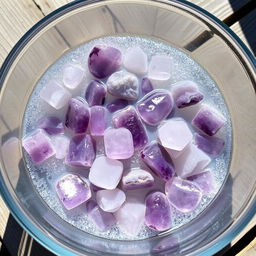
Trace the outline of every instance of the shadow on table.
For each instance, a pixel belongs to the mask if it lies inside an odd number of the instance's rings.
[[[234,23],[238,21],[241,27],[243,33],[254,55],[256,55],[256,37],[255,39],[256,32],[256,22],[253,21],[254,18],[256,21],[256,2],[255,0],[251,0],[241,8],[238,10],[236,10],[237,0],[229,0],[230,4],[234,11],[234,14],[229,17],[225,20],[224,21],[228,26],[232,26]],[[250,25],[251,22],[254,22],[255,25]],[[243,1],[245,0],[241,0],[241,2]]]

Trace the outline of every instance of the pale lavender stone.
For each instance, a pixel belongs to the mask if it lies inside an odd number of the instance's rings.
[[[154,90],[149,93],[142,98],[136,105],[137,110],[144,122],[150,125],[155,126],[157,125],[170,114],[173,108],[174,103],[171,94],[166,90],[161,89],[163,90],[158,89],[160,90]]]
[[[145,212],[146,208],[144,203],[139,202],[137,199],[133,198],[129,198],[118,211],[114,213],[118,226],[122,232],[123,232],[127,235],[133,237],[137,236],[141,229],[144,223],[145,217]]]
[[[72,96],[70,92],[55,81],[51,81],[50,83],[46,84],[40,92],[40,96],[44,101],[57,110],[60,109],[66,105]]]
[[[94,200],[91,200],[87,202],[86,207],[89,218],[90,218],[99,231],[104,232],[110,229],[116,223],[114,215],[111,213],[102,211]]]
[[[119,69],[122,63],[122,56],[121,52],[117,49],[116,48],[103,45],[96,45],[91,51],[89,55],[88,62],[88,66],[91,73],[96,77],[100,79],[103,79],[107,77]]]
[[[110,113],[112,113],[116,111],[124,108],[129,104],[127,100],[123,99],[117,99],[113,101],[108,104],[107,105],[106,107]]]
[[[126,196],[124,192],[121,190],[117,188],[116,189],[110,190],[101,190],[96,193],[96,199],[99,206],[103,211],[108,212],[116,212],[122,205],[125,201],[126,200]]]
[[[90,116],[89,109],[86,105],[86,104],[79,100],[74,98],[72,98],[69,103],[69,106],[66,115],[66,119],[65,123],[66,127],[70,129],[73,133],[78,134],[85,133],[87,129],[89,122]]]
[[[158,128],[157,132],[159,140],[161,144],[167,151],[170,154],[171,158],[177,158],[182,152],[185,148],[192,140],[193,136],[186,122],[182,119],[171,119],[167,121],[164,124]]]
[[[100,187],[106,189],[115,189],[117,186],[122,176],[123,170],[123,166],[122,162],[118,161],[119,160],[110,159],[104,156],[98,156],[93,163],[89,173],[89,179],[91,183],[98,187]]]
[[[173,64],[173,61],[171,57],[164,55],[156,55],[152,57],[150,63],[149,62],[148,75],[149,79],[160,81],[169,80],[171,76],[171,72]]]
[[[64,159],[66,156],[67,155],[70,142],[70,139],[64,135],[58,135],[51,137],[51,140],[56,153],[55,155],[56,159]]]
[[[46,134],[43,130],[39,129],[22,139],[22,145],[26,151],[30,156],[33,162],[37,163],[41,163],[51,157],[55,154],[55,151],[49,137]]]
[[[124,128],[118,128],[114,129],[110,128],[105,131],[104,136],[104,140],[105,152],[107,157],[113,159],[127,159],[131,157],[134,153],[133,139],[131,133],[128,129]]]
[[[84,71],[79,65],[69,64],[65,66],[63,72],[63,76],[62,81],[63,79],[63,84],[68,88],[72,90],[76,88],[82,82],[84,75]]]
[[[122,188],[125,190],[134,190],[144,188],[152,187],[154,184],[154,177],[147,171],[143,170],[139,168],[134,168],[130,170],[123,176],[122,181]]]
[[[147,56],[144,52],[140,47],[132,47],[127,50],[124,56],[123,64],[126,70],[127,70],[130,72],[140,75],[147,73],[148,65],[148,60]]]
[[[90,121],[89,125],[90,129],[90,132],[92,136],[103,136],[105,129],[106,131],[108,120],[108,112],[105,107],[99,106],[92,106],[90,110]]]
[[[72,174],[68,174],[64,176],[59,180],[58,181],[56,185],[56,191],[59,198],[62,203],[67,210],[70,210],[80,205],[85,202],[91,198],[91,192],[90,188],[89,183],[85,178],[81,179],[78,175]]]
[[[204,194],[208,194],[215,193],[216,191],[216,182],[211,171],[209,170],[207,170],[205,171],[189,177],[188,176],[187,180],[191,181],[197,184],[200,189],[201,189]]]
[[[103,105],[105,100],[106,92],[107,92],[106,87],[104,83],[96,80],[92,80],[87,87],[85,94],[85,98],[87,102],[90,107],[96,105]]]
[[[197,84],[192,81],[186,80],[175,83],[175,84],[172,85],[171,90],[173,97],[177,107],[180,108],[182,108],[196,104],[201,101],[204,97],[202,93],[199,90]]]
[[[170,179],[174,176],[175,172],[174,166],[168,154],[163,147],[156,142],[152,142],[148,145],[141,151],[140,156],[144,163],[160,178],[166,181]]]
[[[205,168],[211,162],[211,158],[196,146],[193,143],[189,144],[178,158],[174,158],[172,159],[174,164],[177,175],[183,178],[202,172]]]
[[[150,80],[146,77],[144,77],[141,82],[141,91],[143,95],[145,95],[150,92],[154,90],[152,89],[154,89],[152,84]]]
[[[135,100],[138,98],[139,92],[139,85],[138,78],[133,74],[126,71],[120,71],[113,73],[108,79],[106,85],[107,83],[107,92],[116,97],[125,99],[130,100]]]
[[[193,119],[192,121],[192,125],[198,129],[202,131],[206,134],[210,136],[212,136],[216,134],[220,128],[224,125],[226,121],[224,117],[214,109],[211,108],[207,106],[203,106],[197,113]]]
[[[195,137],[195,143],[199,149],[200,149],[206,153],[213,157],[217,157],[222,151],[224,147],[225,143],[225,142],[223,139],[215,137],[209,137],[204,135],[198,134],[196,134]]]
[[[91,167],[93,162],[95,158],[95,152],[94,143],[90,135],[86,134],[87,135],[77,135],[73,137],[70,141],[68,152],[68,153],[65,160],[66,164],[72,166]]]
[[[148,137],[145,128],[134,107],[130,106],[128,106],[128,107],[114,114],[112,121],[115,128],[118,128],[123,127],[127,129],[131,132],[133,138],[133,142],[135,150],[138,150],[142,148],[146,145],[148,141]]]
[[[55,135],[64,133],[64,129],[63,122],[58,118],[53,116],[49,116],[44,118],[39,121],[38,128],[42,129],[50,135]]]
[[[168,181],[165,185],[165,192],[169,201],[171,204],[173,206],[180,211],[186,213],[190,212],[197,208],[201,200],[202,196],[202,192],[198,186],[192,182],[176,177],[174,177],[174,178]]]
[[[158,231],[164,231],[171,228],[172,224],[171,213],[171,207],[166,195],[161,192],[153,192],[147,196],[145,201],[146,207],[145,220],[145,224],[151,229]]]

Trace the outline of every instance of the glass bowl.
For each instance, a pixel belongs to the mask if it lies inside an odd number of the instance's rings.
[[[251,53],[233,32],[220,21],[205,11],[190,3],[180,1],[110,0],[108,1],[76,1],[61,8],[44,18],[25,34],[9,54],[0,71],[0,133],[1,137],[0,168],[0,187],[2,196],[16,219],[37,241],[56,254],[61,255],[163,255],[212,255],[230,242],[245,226],[255,213],[256,205],[255,191],[256,179],[255,171],[256,161],[255,155],[256,135],[256,108],[255,87],[256,83],[255,60]],[[26,105],[36,83],[48,68],[66,52],[90,40],[104,36],[127,35],[139,35],[164,41],[182,50],[201,65],[217,83],[229,109],[233,132],[233,142],[232,157],[226,182],[211,205],[195,219],[182,227],[170,233],[166,232],[149,239],[133,241],[118,241],[101,238],[80,231],[64,221],[48,208],[34,188],[24,164],[20,141],[22,134],[22,121]]]

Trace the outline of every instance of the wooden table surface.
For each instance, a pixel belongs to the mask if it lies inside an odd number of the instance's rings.
[[[0,66],[12,48],[25,32],[43,17],[59,7],[71,1],[69,0],[0,0]],[[199,5],[223,21],[236,33],[255,55],[256,53],[256,0],[190,0],[195,4]],[[9,255],[13,256],[20,255],[44,256],[53,255],[33,240],[17,223],[10,214],[0,195],[0,255]],[[217,255],[223,255],[256,256],[256,240],[255,236],[256,232],[252,229],[256,223],[255,217],[248,225],[230,245],[231,248],[226,248]]]

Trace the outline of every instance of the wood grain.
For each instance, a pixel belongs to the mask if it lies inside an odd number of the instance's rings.
[[[72,0],[34,0],[34,1],[38,6],[41,10],[44,15],[46,15],[60,7],[68,3],[72,2]]]

